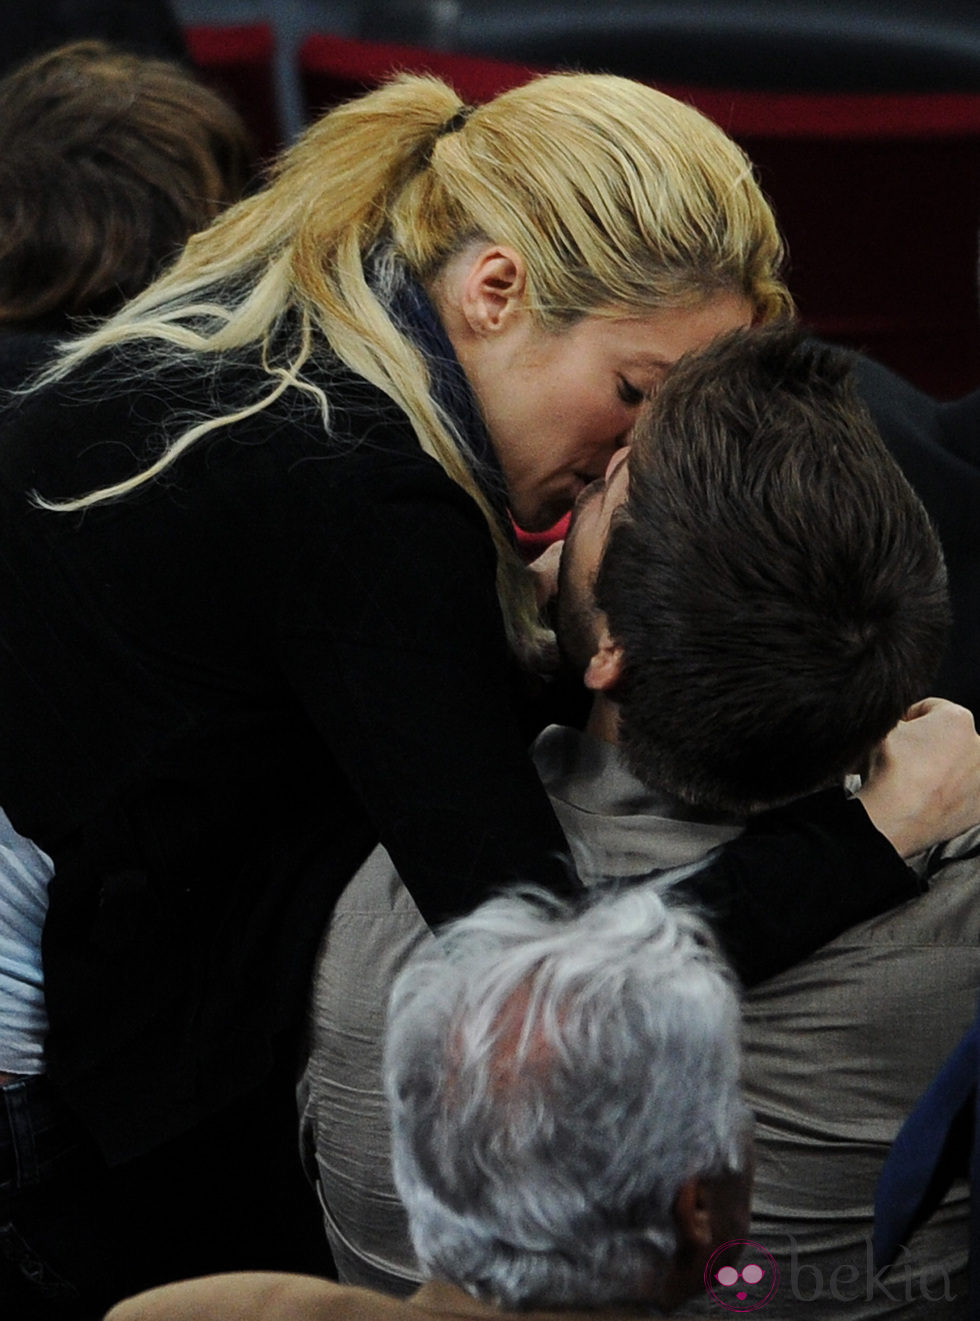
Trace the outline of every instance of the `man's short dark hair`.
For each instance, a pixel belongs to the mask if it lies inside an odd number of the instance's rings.
[[[887,451],[855,391],[847,355],[781,326],[738,332],[676,366],[637,427],[630,458],[628,499],[614,520],[596,585],[596,600],[624,654],[624,676],[617,690],[623,748],[638,777],[700,807],[742,812],[784,801],[834,782],[858,768],[912,702],[924,696],[943,650],[949,619],[941,548],[924,509]]]
[[[179,64],[120,51],[96,40],[62,46],[23,65],[0,82],[0,324],[65,332],[69,316],[106,316],[151,282],[163,264],[175,257],[188,238],[240,197],[250,177],[254,158],[247,130],[236,110]]]

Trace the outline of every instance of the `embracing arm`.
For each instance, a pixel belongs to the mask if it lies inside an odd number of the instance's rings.
[[[526,752],[514,708],[513,678],[495,594],[495,557],[481,514],[430,460],[364,448],[338,462],[327,459],[298,473],[288,512],[279,519],[279,642],[282,667],[429,925],[465,912],[510,882],[532,882],[566,893],[578,888],[566,869],[566,844]],[[748,980],[758,980],[797,960],[850,925],[917,894],[919,884],[869,818],[865,806],[836,790],[758,817],[702,877],[708,903],[746,937],[730,942]],[[875,820],[890,831],[890,813],[880,793]],[[901,843],[912,836],[907,823],[895,831]],[[875,771],[886,787],[891,770],[885,764]]]
[[[415,455],[361,453],[310,474],[300,494],[313,506],[283,531],[291,557],[277,576],[283,585],[279,630],[280,664],[429,925],[466,912],[509,883],[531,882],[561,893],[578,890],[566,866],[567,845],[530,759],[516,709],[516,666],[508,654],[495,588],[496,557],[481,513],[431,462]],[[334,489],[317,489],[335,474]]]
[[[851,926],[916,896],[924,888],[896,851],[909,856],[980,821],[980,741],[968,710],[931,698],[916,705],[880,748],[866,783],[856,798],[835,788],[755,817],[745,833],[714,856],[705,868],[677,885],[674,892],[704,908],[743,983],[749,987],[792,966]]]

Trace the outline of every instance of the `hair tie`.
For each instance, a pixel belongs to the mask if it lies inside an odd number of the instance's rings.
[[[459,132],[465,125],[475,107],[468,105],[463,105],[446,121],[437,129],[431,141],[426,148],[422,160],[422,168],[426,168],[430,164],[435,146],[437,141],[446,136]]]
[[[464,127],[474,108],[473,106],[464,105],[459,108],[452,117],[441,126],[436,135],[436,139],[458,132]]]

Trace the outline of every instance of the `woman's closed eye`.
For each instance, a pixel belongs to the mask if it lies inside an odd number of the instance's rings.
[[[647,396],[645,392],[632,384],[626,377],[619,376],[618,394],[623,403],[631,407],[637,407],[644,402]]]

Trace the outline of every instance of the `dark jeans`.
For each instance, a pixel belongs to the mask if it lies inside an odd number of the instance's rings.
[[[98,1252],[86,1252],[85,1273],[79,1278],[72,1269],[71,1255],[59,1251],[59,1237],[76,1217],[72,1210],[85,1184],[85,1143],[44,1078],[29,1078],[0,1087],[0,1301],[3,1314],[29,1321],[44,1317],[70,1319],[96,1317],[102,1302],[96,1288],[87,1288],[87,1280],[97,1272]],[[48,1193],[56,1212],[49,1224],[41,1209]],[[75,1246],[83,1248],[81,1227]],[[90,1294],[91,1308],[85,1305],[84,1294]]]
[[[124,1165],[110,1168],[44,1078],[22,1080],[0,1089],[0,1318],[20,1321],[100,1321],[106,1309],[121,1298],[158,1283],[229,1269],[278,1269],[330,1275],[331,1267],[315,1197],[303,1178],[296,1149],[296,1121],[290,1088],[266,1088],[242,1100],[183,1137]]]

